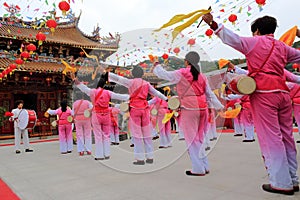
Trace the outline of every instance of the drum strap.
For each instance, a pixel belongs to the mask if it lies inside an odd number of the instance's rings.
[[[19,118],[20,115],[23,110],[22,108],[18,115],[16,119],[15,117],[15,120]]]
[[[76,115],[77,115],[81,105],[82,105],[84,99],[81,99],[80,103],[79,103],[78,107],[75,112],[74,115],[74,119]]]
[[[104,90],[102,87],[102,90],[98,92],[94,100],[94,102],[92,102],[94,106],[93,107],[94,111],[95,109],[95,104],[97,101],[101,96]]]
[[[266,63],[269,59],[274,49],[275,44],[275,40],[273,40],[272,43],[272,47],[268,56],[265,60],[263,64],[262,64],[260,68],[248,74],[248,76],[252,77],[253,79],[254,75],[255,77],[257,73],[261,72],[262,69]]]
[[[131,96],[130,99],[134,99],[140,92],[142,88],[143,84],[143,79],[141,85]]]

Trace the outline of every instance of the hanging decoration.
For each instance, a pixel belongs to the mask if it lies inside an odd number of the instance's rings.
[[[19,66],[23,65],[24,61],[20,58],[19,58],[15,60],[15,63]]]
[[[195,45],[196,41],[196,39],[194,38],[192,38],[188,40],[187,44],[191,46]]]
[[[260,11],[262,11],[262,5],[263,7],[266,3],[266,0],[256,0],[256,2],[258,5]]]
[[[55,30],[56,26],[57,28],[57,23],[54,19],[51,19],[47,20],[46,24],[48,28],[50,28],[51,33],[53,34]]]
[[[31,56],[35,50],[36,52],[36,46],[34,44],[30,43],[30,44],[26,46],[26,50],[30,52],[29,53]]]
[[[180,49],[181,48],[177,47],[173,49],[173,51],[177,56],[180,51]]]
[[[65,16],[66,16],[66,12],[69,11],[70,7],[70,4],[64,0],[60,2],[58,6],[61,11],[62,11],[62,15]]]
[[[209,37],[210,38],[211,38],[213,34],[213,30],[211,29],[207,29],[205,33],[205,35]]]
[[[30,57],[30,55],[27,51],[23,51],[21,54],[21,58],[25,61]]]
[[[229,22],[230,21],[234,26],[237,19],[237,15],[233,14],[231,14],[228,18]]]
[[[46,39],[46,35],[44,33],[40,32],[39,31],[36,35],[36,39],[38,40],[38,44],[39,46],[42,45],[43,41],[47,40]]]

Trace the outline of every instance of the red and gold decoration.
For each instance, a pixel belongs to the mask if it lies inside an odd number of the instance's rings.
[[[237,15],[233,14],[231,14],[228,18],[229,22],[230,21],[234,26],[237,19]]]
[[[20,58],[19,58],[15,60],[15,63],[19,66],[23,65],[24,61]]]
[[[30,44],[26,46],[27,51],[29,51],[29,54],[32,55],[35,50],[36,52],[36,46],[34,44],[30,43]]]
[[[266,0],[256,0],[256,4],[257,3],[260,10],[262,9],[262,5],[263,6],[266,4]]]
[[[56,26],[57,28],[57,23],[54,19],[51,19],[47,20],[46,24],[48,28],[50,28],[51,33],[53,34],[55,31]]]
[[[177,56],[179,54],[180,50],[180,48],[179,47],[175,47],[173,50],[173,51]]]
[[[29,55],[28,51],[23,51],[21,54],[21,58],[25,61],[30,57],[30,53]]]
[[[292,67],[295,71],[299,71],[298,70],[300,66],[299,64],[295,63],[292,65]]]
[[[205,35],[209,37],[210,38],[211,38],[213,34],[213,30],[211,29],[207,29],[205,33]]]
[[[62,15],[65,16],[66,16],[66,12],[69,11],[70,7],[70,4],[64,0],[60,2],[58,6],[61,11],[62,11]]]
[[[39,46],[42,45],[43,41],[47,40],[46,39],[46,35],[44,33],[40,32],[39,31],[36,35],[36,39],[38,40],[38,44]]]
[[[194,38],[192,38],[188,40],[187,44],[191,46],[192,46],[196,44],[196,39]]]

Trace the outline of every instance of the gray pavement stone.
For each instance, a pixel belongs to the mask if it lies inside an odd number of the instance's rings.
[[[239,199],[247,200],[254,199],[300,199],[300,192],[291,197],[267,193],[261,190],[261,185],[268,182],[266,172],[260,154],[258,143],[242,143],[242,137],[237,138],[230,134],[221,134],[218,140],[211,143],[213,148],[208,152],[208,156],[210,167],[210,174],[203,177],[189,177],[185,175],[185,170],[190,169],[191,165],[186,149],[184,141],[178,141],[177,136],[173,135],[173,143],[171,148],[163,149],[158,149],[159,141],[154,141],[155,149],[154,165],[133,166],[133,149],[129,147],[129,140],[124,141],[118,146],[111,146],[111,159],[102,161],[95,161],[93,157],[86,155],[79,157],[75,146],[72,154],[60,155],[59,150],[59,145],[57,141],[31,144],[35,152],[26,154],[23,150],[19,156],[15,154],[13,146],[0,146],[0,176],[14,191],[23,200],[97,200],[101,199],[124,200],[148,200],[157,199],[161,200],[178,199],[187,199],[191,200],[206,199],[212,200]],[[294,133],[296,140],[300,140],[298,133]],[[300,148],[300,144],[297,144],[298,151]],[[300,162],[300,154],[297,161]]]

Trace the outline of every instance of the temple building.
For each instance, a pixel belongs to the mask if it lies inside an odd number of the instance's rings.
[[[45,118],[44,113],[48,108],[55,109],[60,106],[60,100],[67,100],[69,105],[72,105],[72,82],[68,74],[68,70],[76,68],[82,78],[89,77],[92,79],[93,73],[98,66],[100,62],[105,60],[108,56],[117,51],[120,38],[119,34],[112,35],[104,37],[100,37],[98,25],[91,35],[86,34],[79,29],[78,24],[80,18],[69,12],[67,21],[62,21],[56,20],[55,15],[43,19],[30,22],[26,22],[16,17],[15,13],[10,13],[11,16],[0,18],[0,102],[0,106],[9,111],[16,107],[15,102],[18,100],[24,100],[24,109],[35,110],[37,117],[36,127],[29,132],[31,136],[38,136],[52,133],[50,124],[53,118]],[[3,126],[0,129],[0,139],[7,138],[13,138],[14,135],[13,124],[6,119]]]

